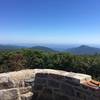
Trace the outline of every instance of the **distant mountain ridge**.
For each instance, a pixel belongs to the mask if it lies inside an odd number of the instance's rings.
[[[88,55],[92,55],[98,53],[96,54],[100,54],[100,48],[97,48],[85,45],[81,45],[81,46],[74,48],[67,49],[66,52],[68,52],[74,54],[84,55],[84,54]]]
[[[18,49],[25,48],[24,46],[20,46],[12,45],[0,45],[0,51],[7,50],[14,50]]]
[[[48,47],[43,46],[39,46],[27,47],[22,46],[10,45],[0,45],[0,51],[11,50],[25,49],[27,49],[28,47],[28,49],[41,51],[48,52],[57,52],[57,51],[52,49]]]
[[[89,55],[93,55],[97,53],[98,54],[100,54],[100,48],[97,48],[85,45],[80,45],[82,46],[70,48],[65,50],[64,52],[69,52],[70,53],[80,55],[85,55],[83,54]],[[54,49],[44,46],[39,46],[27,47],[23,46],[9,45],[0,45],[0,51],[10,50],[14,50],[23,49],[24,48],[25,49],[29,48],[28,49],[41,51],[48,52],[63,52],[63,51],[58,50],[58,51]]]

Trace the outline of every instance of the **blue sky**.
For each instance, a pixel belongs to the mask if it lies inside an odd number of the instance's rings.
[[[100,0],[0,0],[0,43],[26,43],[49,43],[60,44],[100,44]]]

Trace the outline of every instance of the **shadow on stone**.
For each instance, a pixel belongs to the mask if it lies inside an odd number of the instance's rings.
[[[66,78],[63,76],[52,74],[38,73],[35,75],[35,77],[33,85],[33,90],[34,96],[33,94],[32,100],[69,100],[67,96],[66,97],[66,92],[64,95],[62,90],[61,87],[61,79],[62,79]],[[67,91],[69,91],[68,89]]]

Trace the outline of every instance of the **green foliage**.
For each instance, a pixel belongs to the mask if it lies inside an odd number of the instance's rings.
[[[71,71],[75,72],[88,74],[92,75],[95,79],[100,80],[100,55],[73,55],[69,53],[65,53],[49,52],[37,51],[39,50],[34,51],[30,49],[20,49],[22,50],[8,51],[0,51],[0,72],[16,71],[19,70],[28,68],[32,69],[37,68],[44,68],[42,69],[46,68],[59,69],[67,71]]]

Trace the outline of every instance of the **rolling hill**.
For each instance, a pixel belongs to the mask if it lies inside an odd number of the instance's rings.
[[[80,46],[75,48],[67,49],[66,52],[67,52],[80,55],[84,55],[84,54],[88,55],[92,55],[98,53],[96,54],[100,54],[100,48],[91,47],[86,45],[82,45]]]
[[[42,46],[35,46],[33,47],[32,47],[29,49],[36,50],[47,52],[58,52],[50,48]]]

